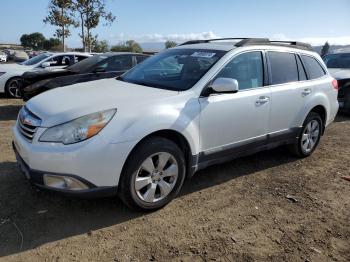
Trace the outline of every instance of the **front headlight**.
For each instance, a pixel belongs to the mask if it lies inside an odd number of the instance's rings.
[[[49,128],[43,133],[39,139],[39,141],[44,142],[53,142],[67,144],[65,145],[79,142],[87,139],[99,133],[108,123],[112,118],[116,112],[116,109],[112,109],[95,113],[81,117],[66,123]]]
[[[6,73],[7,72],[0,72],[0,76]]]

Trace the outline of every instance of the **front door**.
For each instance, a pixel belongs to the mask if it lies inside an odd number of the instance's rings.
[[[222,77],[236,79],[239,85],[239,91],[235,93],[212,94],[207,97],[203,97],[199,98],[201,107],[200,126],[200,140],[202,152],[200,161],[207,161],[214,157],[226,156],[236,152],[248,150],[266,143],[269,123],[270,103],[270,92],[269,88],[264,87],[264,70],[262,53],[258,51],[253,51],[240,54],[234,57],[218,74],[214,79]]]

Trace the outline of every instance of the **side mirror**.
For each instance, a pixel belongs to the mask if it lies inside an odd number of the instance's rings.
[[[49,62],[43,62],[41,65],[42,68],[50,67],[51,65],[51,63]]]
[[[215,92],[218,93],[233,93],[238,92],[239,88],[239,84],[237,80],[236,79],[228,78],[218,78],[214,80],[209,87]]]

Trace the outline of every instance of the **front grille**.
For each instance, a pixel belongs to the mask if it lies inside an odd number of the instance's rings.
[[[31,143],[33,139],[38,128],[41,124],[41,119],[28,110],[26,107],[22,107],[20,111],[17,123],[17,127],[23,137]]]
[[[32,141],[37,130],[37,127],[32,126],[24,124],[22,124],[19,120],[18,124],[18,128],[20,132],[25,138],[31,142]]]

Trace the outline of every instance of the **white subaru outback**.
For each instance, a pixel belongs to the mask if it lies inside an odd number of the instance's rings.
[[[178,194],[186,177],[191,177],[197,170],[241,156],[287,144],[298,157],[310,156],[316,148],[325,129],[334,119],[338,110],[337,93],[337,81],[330,76],[321,58],[311,50],[309,45],[297,42],[273,42],[266,39],[216,39],[209,40],[191,41],[153,56],[118,78],[78,84],[49,91],[30,100],[20,111],[16,125],[13,129],[14,141],[13,145],[20,167],[28,179],[38,187],[73,195],[94,196],[118,195],[130,207],[145,210],[154,210],[167,204]]]

